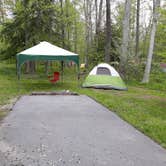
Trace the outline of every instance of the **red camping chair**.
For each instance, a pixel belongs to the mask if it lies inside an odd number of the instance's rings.
[[[57,82],[60,78],[60,73],[58,72],[54,72],[53,76],[48,76],[50,82],[53,83]]]

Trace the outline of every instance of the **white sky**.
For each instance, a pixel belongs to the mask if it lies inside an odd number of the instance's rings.
[[[141,4],[140,2],[140,24],[142,24],[144,26],[148,26],[151,16],[151,14],[152,10],[151,10],[153,7],[153,0],[140,0]],[[111,6],[113,12],[115,8],[119,2],[124,2],[125,4],[125,0],[111,0]],[[166,5],[166,0],[161,0],[161,6],[162,6]]]
[[[151,11],[153,11],[149,9],[152,9],[153,5],[153,0],[139,0],[141,1],[140,8],[141,8],[140,13],[140,24],[144,25],[142,26],[146,26],[150,23],[149,22],[151,15]],[[111,8],[114,14],[116,14],[116,13],[115,9],[119,2],[124,2],[125,4],[125,0],[111,0]],[[165,3],[166,6],[166,0],[161,0],[161,5],[162,7]],[[9,18],[13,17],[12,16],[12,14],[8,11],[7,13]],[[98,0],[98,4],[99,2],[101,0]],[[102,2],[105,4],[105,1]],[[103,19],[105,19],[104,17]],[[83,4],[83,1],[82,2]]]

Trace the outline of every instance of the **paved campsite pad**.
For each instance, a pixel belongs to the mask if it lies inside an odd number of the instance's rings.
[[[161,147],[150,139],[122,120],[118,116],[90,98],[82,95],[80,96],[23,96],[16,104],[13,111],[4,120],[0,128],[0,166],[17,166],[39,166],[50,166],[48,165],[60,166],[64,165],[69,166],[104,166],[165,166],[166,164],[166,150]]]

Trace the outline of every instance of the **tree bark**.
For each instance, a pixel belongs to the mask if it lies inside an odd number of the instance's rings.
[[[136,60],[138,63],[139,59],[139,27],[140,23],[139,25],[140,13],[140,0],[137,0],[137,9],[136,22],[136,41],[135,54]]]
[[[150,34],[152,22],[152,15],[149,22],[149,23],[145,28],[145,33],[143,41],[144,45],[142,49],[143,51],[143,55],[146,55],[147,54],[148,46],[148,41],[147,43],[148,38],[148,34]]]
[[[127,60],[129,52],[129,39],[130,25],[130,21],[131,5],[131,0],[126,0],[125,3],[125,11],[123,21],[123,33],[121,50],[120,61],[120,70],[123,75],[127,74],[126,73]]]
[[[35,61],[30,61],[30,69],[29,73],[32,74],[34,74],[35,73],[36,65]]]
[[[74,51],[77,52],[77,18],[75,13],[74,27]]]
[[[98,52],[99,35],[100,30],[101,32],[101,26],[102,14],[103,0],[100,0],[99,8],[99,10],[97,6],[96,8],[96,12],[98,12],[96,15],[96,48]],[[97,3],[97,1],[95,2]],[[95,4],[97,5],[99,4]]]
[[[66,23],[66,29],[67,27],[66,33],[67,45],[67,49],[70,49],[70,32],[69,28],[70,26],[68,20]],[[70,0],[65,0],[66,11],[65,12],[66,19],[69,20],[69,6]]]
[[[150,38],[150,40],[148,54],[147,58],[146,65],[143,78],[142,83],[147,83],[149,82],[149,78],[150,74],[152,61],[154,46],[155,41],[155,37],[157,25],[158,16],[158,12],[160,5],[160,0],[153,0],[153,20],[151,33]]]
[[[110,4],[110,0],[106,0],[106,36],[105,51],[105,62],[109,63],[110,61],[110,56],[111,42],[111,13]]]
[[[62,46],[64,49],[65,45],[65,33],[63,21],[61,21],[61,28],[62,42]],[[61,20],[63,17],[64,12],[63,9],[63,0],[60,0],[61,14]]]
[[[101,22],[102,18],[103,4],[103,0],[100,0],[99,8],[98,21],[97,25],[98,31],[98,33],[101,29]]]
[[[97,30],[98,16],[98,0],[95,0],[95,22],[96,28],[95,26],[96,30],[96,34],[97,34]]]
[[[52,9],[52,13],[51,11],[49,18],[50,16],[49,21],[50,19],[49,24],[49,34],[48,35],[50,40],[51,40],[53,35],[52,32],[53,25],[53,21],[52,16],[53,18],[53,12],[54,12]],[[52,63],[51,61],[46,61],[45,64],[45,74],[48,75],[49,73],[49,69]],[[54,0],[50,0],[50,4],[53,5],[54,4]]]
[[[86,32],[85,37],[85,63],[87,67],[89,62],[88,56],[90,47],[92,40],[92,23],[91,16],[92,12],[91,14],[92,11],[91,6],[92,8],[90,0],[84,0],[84,9],[85,21],[86,25],[85,28],[85,34]]]
[[[25,22],[25,48],[27,48],[28,42],[28,25],[26,20]],[[30,73],[30,69],[31,65],[30,67],[30,61],[26,61],[28,62],[25,62],[25,73],[28,73],[26,74]],[[24,10],[26,11],[28,4],[29,3],[25,0],[23,2]]]
[[[93,38],[93,30],[92,17],[92,3],[93,1],[88,0],[88,5],[89,11],[88,15],[89,19],[88,18],[89,22],[89,34],[90,40],[90,44],[92,44]]]
[[[3,2],[4,1],[0,0],[0,12],[1,18],[0,19],[0,23],[3,23],[5,19],[5,17],[4,14],[5,16],[4,11],[4,7]]]

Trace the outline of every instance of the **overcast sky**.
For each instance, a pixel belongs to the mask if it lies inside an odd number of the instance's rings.
[[[140,8],[141,8],[140,13],[140,23],[145,26],[147,26],[149,23],[149,21],[151,17],[151,11],[153,11],[149,9],[151,8],[152,10],[153,6],[153,0],[139,0],[141,1]],[[125,0],[111,0],[111,8],[114,14],[116,14],[116,13],[115,9],[119,2],[124,2],[125,4]],[[162,7],[165,3],[166,6],[166,0],[161,0],[161,5]],[[11,19],[12,15],[8,10],[8,17],[10,17]],[[105,0],[102,2],[105,3]],[[98,0],[98,2],[99,4],[99,0]],[[104,17],[103,19],[105,19]],[[83,4],[83,1],[82,2]]]
[[[153,0],[140,0],[141,4],[140,5],[140,10],[141,8],[140,13],[140,23],[144,26],[148,26],[152,13],[151,14],[152,10],[149,10],[153,8]],[[112,7],[111,5],[112,10],[114,10],[118,3],[119,2],[124,2],[125,4],[125,0],[110,0],[112,1],[111,3]],[[161,6],[162,6],[166,5],[166,0],[161,0]]]

